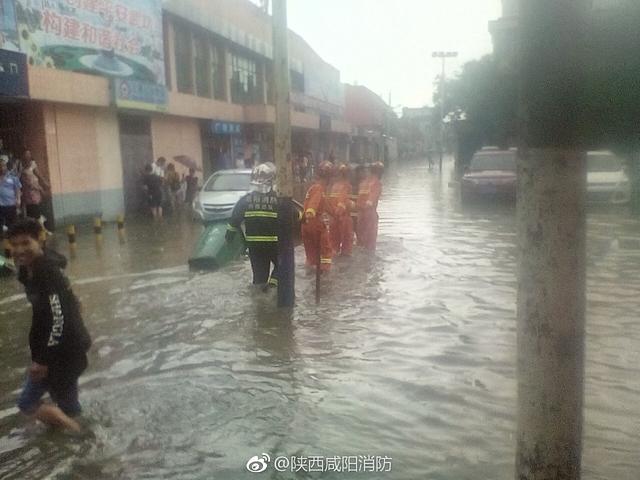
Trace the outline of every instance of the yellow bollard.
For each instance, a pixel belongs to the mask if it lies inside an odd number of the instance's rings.
[[[76,230],[74,225],[72,224],[67,227],[67,234],[70,254],[72,258],[75,258],[77,249],[76,238]]]
[[[101,235],[102,233],[102,221],[101,217],[95,217],[94,220],[94,233],[97,235]]]
[[[93,228],[95,236],[96,248],[99,254],[102,249],[103,244],[102,225],[102,221],[101,217],[94,217],[94,224]]]
[[[10,259],[12,257],[11,246],[8,239],[5,238],[3,241],[4,252],[4,256],[8,259]]]
[[[117,223],[118,239],[119,237],[120,244],[124,244],[126,240],[125,236],[125,232],[124,215],[120,214],[117,218]]]

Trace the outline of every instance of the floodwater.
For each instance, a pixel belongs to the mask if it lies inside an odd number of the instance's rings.
[[[273,296],[249,289],[250,264],[244,260],[222,271],[204,274],[189,273],[185,262],[199,229],[188,222],[127,227],[128,242],[121,247],[111,226],[99,252],[89,233],[80,235],[78,254],[68,268],[94,339],[88,370],[81,379],[81,398],[92,437],[74,438],[30,424],[18,415],[14,405],[29,357],[26,341],[31,311],[14,279],[0,279],[0,477],[4,479],[181,479],[320,478],[490,480],[513,478],[516,391],[515,268],[515,229],[513,208],[499,204],[463,208],[447,177],[417,166],[404,168],[396,178],[387,179],[381,210],[379,246],[375,259],[358,253],[350,260],[339,260],[323,286],[321,305],[314,305],[313,275],[297,267],[297,308],[290,314],[276,310]],[[640,467],[640,293],[640,223],[623,210],[590,213],[588,237],[588,304],[584,479],[637,480]],[[271,463],[262,475],[246,471],[247,460],[264,452],[274,457],[390,456],[391,472],[333,473],[277,472]],[[375,470],[388,468],[388,459]]]

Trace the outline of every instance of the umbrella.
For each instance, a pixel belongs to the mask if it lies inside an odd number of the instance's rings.
[[[186,155],[179,155],[173,157],[174,161],[188,168],[191,168],[197,171],[202,171],[202,168],[190,157]]]

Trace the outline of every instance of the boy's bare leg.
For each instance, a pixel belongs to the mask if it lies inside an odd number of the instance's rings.
[[[81,427],[77,422],[68,416],[57,406],[49,404],[42,404],[37,409],[33,416],[38,420],[46,424],[59,427],[65,429],[78,433],[81,432]]]

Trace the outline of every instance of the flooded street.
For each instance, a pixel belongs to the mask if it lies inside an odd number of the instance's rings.
[[[251,290],[248,259],[219,272],[200,274],[187,271],[186,260],[200,227],[169,221],[163,226],[127,226],[127,245],[119,246],[114,227],[107,230],[100,256],[89,233],[80,237],[78,255],[67,271],[84,306],[86,323],[94,339],[88,371],[81,377],[81,397],[85,418],[96,438],[78,439],[30,426],[17,413],[15,402],[29,357],[27,339],[31,310],[15,279],[0,279],[0,477],[4,479],[228,479],[261,478],[244,467],[252,456],[266,452],[272,457],[369,455],[392,457],[391,473],[278,473],[270,466],[263,478],[324,478],[481,480],[512,479],[514,474],[516,402],[516,261],[514,208],[507,205],[461,206],[457,190],[448,186],[450,176],[415,165],[386,180],[381,208],[377,258],[366,258],[359,250],[351,260],[338,259],[323,287],[320,307],[314,304],[314,275],[304,270],[302,249],[297,250],[297,307],[290,316],[276,309],[274,296]],[[640,251],[630,239],[640,239],[640,222],[623,209],[592,212],[588,218],[588,289],[584,479],[636,480],[640,469]],[[66,241],[59,239],[59,250],[66,254]]]

